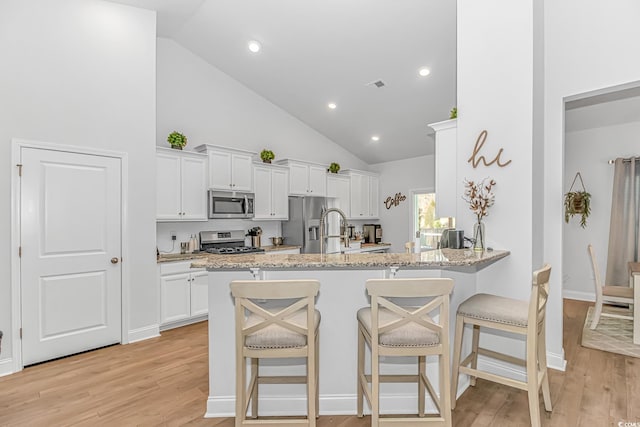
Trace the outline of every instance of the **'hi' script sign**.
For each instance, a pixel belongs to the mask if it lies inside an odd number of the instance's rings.
[[[467,161],[472,164],[473,168],[477,168],[478,164],[481,162],[486,166],[490,166],[495,163],[500,167],[504,167],[511,163],[512,159],[502,163],[501,157],[504,149],[501,147],[497,154],[492,161],[487,162],[485,156],[479,154],[487,138],[488,133],[487,130],[483,130],[478,137],[475,144],[473,152],[471,156]]]

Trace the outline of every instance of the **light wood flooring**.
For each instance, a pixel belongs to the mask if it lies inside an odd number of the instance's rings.
[[[124,346],[114,346],[27,368],[20,373],[0,378],[0,426],[131,426],[180,425],[233,427],[233,418],[203,419],[208,391],[207,328],[204,322],[162,333],[162,337]],[[617,426],[620,421],[640,423],[640,359],[584,348],[579,343],[588,303],[566,300],[564,304],[564,347],[568,364],[566,372],[550,371],[552,401],[554,408],[552,415],[543,415],[543,426]],[[459,401],[453,414],[454,426],[528,426],[529,422],[526,392],[478,379],[477,386],[466,391]],[[370,417],[320,416],[318,427],[362,427],[370,425]]]

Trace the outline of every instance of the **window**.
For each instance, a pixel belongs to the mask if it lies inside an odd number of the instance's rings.
[[[420,240],[420,251],[433,249],[437,249],[442,231],[445,229],[455,227],[455,219],[447,217],[443,218],[436,218],[436,214],[435,210],[436,204],[435,193],[424,191],[415,191],[413,194],[413,236],[419,236]]]

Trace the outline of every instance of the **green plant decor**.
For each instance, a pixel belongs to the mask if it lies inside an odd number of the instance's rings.
[[[457,107],[453,107],[450,112],[450,119],[456,119],[457,117]]]
[[[329,167],[328,170],[329,172],[334,173],[338,173],[340,169],[340,165],[338,163],[332,162]]]
[[[581,215],[580,224],[582,228],[585,228],[587,224],[587,219],[590,214],[590,193],[583,191],[579,191],[573,192],[571,191],[565,194],[564,204],[565,212],[565,222],[568,223],[570,218],[571,218],[575,215]]]
[[[178,132],[174,131],[168,135],[167,140],[170,145],[172,148],[181,149],[187,144],[187,137],[184,135]]]
[[[271,163],[271,161],[275,158],[275,154],[271,150],[263,149],[260,154],[260,158],[261,158],[263,162],[267,163]]]

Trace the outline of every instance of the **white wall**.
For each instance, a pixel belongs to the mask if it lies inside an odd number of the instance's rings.
[[[409,159],[382,163],[372,165],[372,169],[380,174],[380,221],[383,231],[383,241],[393,244],[389,252],[405,252],[404,244],[408,241],[413,241],[412,233],[413,209],[413,204],[410,191],[420,189],[435,192],[434,163],[434,155],[427,155]],[[387,197],[394,197],[396,193],[401,193],[408,198],[399,204],[388,209],[383,204]]]
[[[174,129],[188,136],[187,151],[202,143],[245,149],[260,152],[264,147],[273,150],[277,159],[290,158],[328,164],[338,162],[344,170],[350,168],[368,170],[367,164],[288,113],[276,106],[170,39],[158,38],[157,143],[161,146],[167,146],[166,137]]]
[[[11,138],[18,138],[126,152],[129,160],[129,196],[126,220],[131,234],[128,264],[130,273],[131,293],[130,328],[136,329],[157,323],[157,292],[154,250],[155,236],[155,171],[155,13],[148,11],[95,0],[3,0],[0,4],[0,52],[2,56],[0,76],[0,157],[2,164],[0,178],[0,199],[5,201],[0,209],[0,232],[4,237],[0,250],[0,328],[4,333],[1,358],[10,357],[12,351],[10,255],[17,249],[10,247],[11,214],[10,209],[11,192],[10,184],[15,168],[11,163]]]
[[[590,261],[586,248],[589,243],[594,245],[602,281],[606,270],[610,220],[611,199],[614,171],[614,166],[608,164],[608,160],[618,157],[629,157],[640,153],[640,120],[627,124],[603,127],[565,133],[565,168],[564,172],[565,192],[567,192],[575,176],[576,172],[580,172],[587,190],[591,195],[591,214],[587,220],[587,226],[584,230],[579,224],[579,215],[563,226],[563,267],[564,281],[563,296],[570,298],[595,300],[594,278]],[[580,110],[590,109],[594,107],[586,107],[581,109],[568,111],[567,114],[580,114]],[[581,188],[577,182],[576,187]]]
[[[562,299],[560,294],[563,274],[563,194],[569,183],[564,182],[564,98],[570,96],[616,85],[640,80],[640,56],[633,53],[640,51],[640,28],[637,24],[640,13],[640,2],[628,0],[613,0],[609,2],[586,2],[578,0],[545,1],[544,22],[545,53],[544,166],[544,259],[554,265],[551,283],[553,287],[548,309],[550,314],[548,325],[562,325]],[[554,348],[558,345],[554,339]]]

